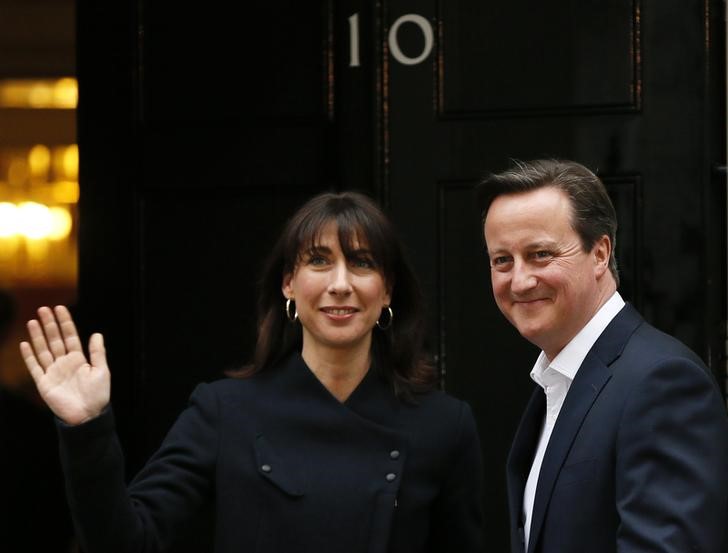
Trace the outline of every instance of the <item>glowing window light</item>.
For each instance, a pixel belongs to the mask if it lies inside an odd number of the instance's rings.
[[[51,240],[62,240],[69,236],[72,226],[72,217],[67,209],[60,207],[50,207],[51,225],[51,229],[48,238]]]
[[[54,201],[60,203],[72,204],[77,203],[80,195],[79,186],[78,182],[74,181],[59,181],[52,184],[52,196]]]
[[[78,97],[77,81],[73,78],[62,78],[60,79],[16,79],[0,80],[0,107],[9,108],[76,109]]]
[[[30,239],[41,239],[45,238],[51,233],[52,225],[52,218],[49,210],[47,206],[33,202],[23,202],[18,207],[18,218],[17,225],[18,233]]]
[[[14,203],[4,202],[0,202],[0,238],[9,238],[17,234],[17,208]]]
[[[15,156],[11,160],[7,172],[7,179],[10,186],[22,186],[27,180],[29,173],[27,160],[25,157]]]
[[[53,88],[54,96],[54,104],[58,107],[67,107],[72,109],[77,106],[78,96],[77,80],[73,78],[63,78],[56,81]]]
[[[34,202],[24,202],[19,205],[7,202],[0,202],[0,239],[5,239],[17,236],[22,236],[30,240],[63,240],[69,236],[72,228],[72,217],[68,209],[61,207],[50,207]]]
[[[31,148],[28,154],[28,163],[31,175],[35,177],[46,177],[50,168],[51,156],[49,148],[41,144],[37,144]]]
[[[49,107],[52,105],[53,95],[52,87],[46,82],[37,82],[30,87],[28,92],[27,99],[30,108],[40,108]]]
[[[79,161],[78,146],[74,144],[65,148],[63,152],[62,163],[64,176],[70,180],[74,180],[78,178]]]
[[[54,147],[52,153],[52,160],[53,170],[56,177],[68,180],[78,180],[78,148],[76,144],[71,145]]]

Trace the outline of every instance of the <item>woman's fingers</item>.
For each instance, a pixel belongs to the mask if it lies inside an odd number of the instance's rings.
[[[58,323],[65,347],[66,351],[77,351],[82,352],[82,346],[76,327],[69,311],[65,306],[60,305],[55,307],[54,311],[56,319]]]
[[[89,351],[91,366],[97,368],[107,368],[106,353],[102,334],[98,333],[94,333],[89,340]]]
[[[52,310],[47,307],[42,307],[38,309],[38,314],[43,327],[49,350],[55,358],[62,356],[66,354],[66,348],[55,316]]]
[[[46,337],[39,321],[34,319],[27,322],[27,328],[30,339],[30,342],[35,353],[35,356],[38,362],[43,369],[47,369],[54,361],[54,357],[49,349]]]
[[[36,358],[36,356],[31,346],[28,342],[24,341],[20,343],[20,349],[21,355],[32,377],[37,384],[45,373],[43,369]]]

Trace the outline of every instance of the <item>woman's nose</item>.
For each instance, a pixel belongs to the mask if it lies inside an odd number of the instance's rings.
[[[351,282],[351,274],[348,267],[345,263],[337,263],[332,270],[330,284],[329,282],[328,292],[332,294],[348,294],[352,291]]]

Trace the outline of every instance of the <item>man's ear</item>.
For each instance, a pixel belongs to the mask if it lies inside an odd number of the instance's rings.
[[[602,235],[595,243],[592,249],[592,254],[595,261],[596,278],[600,278],[605,272],[609,270],[609,264],[612,252],[612,245],[611,241],[607,235]]]

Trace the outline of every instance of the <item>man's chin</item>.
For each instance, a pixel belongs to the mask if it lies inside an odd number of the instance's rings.
[[[543,328],[541,325],[537,325],[532,322],[529,323],[521,324],[514,323],[514,325],[517,329],[523,338],[527,340],[537,346],[539,346],[540,338],[543,334]]]

